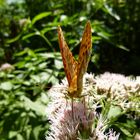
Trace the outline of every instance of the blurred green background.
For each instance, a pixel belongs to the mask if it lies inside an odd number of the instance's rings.
[[[67,42],[75,57],[77,57],[79,49],[80,41],[86,21],[90,19],[93,31],[92,34],[93,47],[91,60],[87,71],[98,74],[106,71],[128,75],[140,75],[140,49],[139,45],[140,27],[140,0],[133,1],[131,0],[83,0],[31,0],[0,0],[0,80],[0,139],[3,140],[44,140],[48,130],[49,124],[45,113],[45,109],[49,101],[46,93],[49,88],[56,83],[57,83],[65,76],[58,43],[57,26],[61,25]],[[6,63],[12,64],[10,66],[1,66]]]

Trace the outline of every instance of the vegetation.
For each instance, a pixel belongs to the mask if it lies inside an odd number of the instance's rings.
[[[47,94],[52,85],[61,81],[64,76],[63,66],[58,45],[57,30],[57,26],[60,25],[63,29],[68,43],[75,56],[78,54],[78,51],[80,40],[85,23],[89,20],[91,21],[93,32],[92,36],[93,44],[93,51],[91,60],[87,71],[98,74],[108,71],[117,73],[121,73],[125,75],[131,75],[136,76],[140,74],[140,58],[139,54],[140,50],[139,43],[140,30],[139,26],[140,18],[140,6],[139,8],[140,1],[122,0],[88,0],[90,1],[80,0],[75,1],[73,0],[59,0],[34,0],[36,1],[24,0],[19,1],[13,0],[0,0],[0,77],[0,139],[3,140],[34,140],[45,139],[45,134],[47,134],[49,130],[49,122],[46,116],[45,110],[50,100]],[[128,125],[130,124],[139,122],[140,116],[138,115],[136,121],[134,118],[128,122],[124,121],[125,131],[126,129],[135,131],[126,133],[123,131],[121,132],[127,140],[134,139],[135,134],[140,131],[139,125]],[[135,114],[135,110],[130,110],[130,115]],[[121,115],[119,119],[116,118],[116,122],[121,120]],[[136,90],[139,96],[140,90]],[[122,115],[123,119],[128,116]]]

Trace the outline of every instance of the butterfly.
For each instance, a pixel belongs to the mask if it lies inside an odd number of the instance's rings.
[[[64,68],[65,73],[67,78],[68,84],[68,96],[71,98],[79,98],[81,95],[83,88],[83,76],[84,74],[87,70],[88,64],[90,59],[92,46],[92,41],[91,36],[92,38],[91,25],[89,20],[86,24],[82,38],[82,39],[79,52],[78,60],[75,60],[75,59],[72,54],[72,53],[69,48],[66,42],[64,37],[63,32],[60,26],[58,26],[58,37],[60,50],[63,62]]]

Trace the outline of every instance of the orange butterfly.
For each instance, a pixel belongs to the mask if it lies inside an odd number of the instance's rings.
[[[88,21],[85,27],[85,28],[82,39],[81,43],[80,48],[79,54],[78,61],[76,61],[72,54],[72,53],[69,48],[64,38],[62,30],[60,26],[58,26],[58,29],[59,45],[62,57],[65,72],[68,82],[69,85],[68,90],[68,96],[71,98],[76,98],[80,97],[83,87],[83,76],[87,69],[91,54],[92,43],[91,36],[92,38],[91,27],[90,22]]]

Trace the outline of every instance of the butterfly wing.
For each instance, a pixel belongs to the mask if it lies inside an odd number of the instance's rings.
[[[73,77],[74,77],[76,69],[77,69],[77,63],[72,54],[72,53],[69,48],[64,38],[64,36],[62,30],[60,26],[58,26],[58,32],[59,44],[60,50],[62,57],[64,68],[65,72],[68,82],[69,86],[71,82]]]
[[[92,40],[91,36],[92,38],[91,26],[90,21],[88,21],[85,27],[84,33],[83,34],[81,43],[80,48],[78,61],[77,74],[77,86],[79,89],[79,91],[81,87],[82,89],[83,81],[82,83],[83,79],[83,76],[84,74],[87,70],[88,64],[90,59],[92,46]]]

